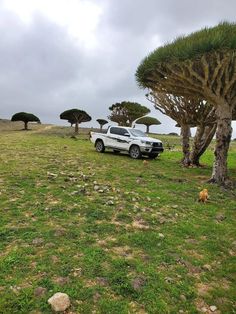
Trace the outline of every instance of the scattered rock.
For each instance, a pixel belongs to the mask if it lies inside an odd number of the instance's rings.
[[[143,287],[146,281],[144,277],[136,277],[138,278],[134,278],[131,282],[131,285],[135,291],[140,291],[142,287]]]
[[[215,218],[218,222],[221,222],[226,219],[226,216],[222,214],[218,214]]]
[[[165,237],[163,233],[158,233],[158,235],[160,238],[164,238]]]
[[[211,265],[207,264],[205,264],[205,266],[204,264],[202,268],[207,271],[211,271],[212,269]]]
[[[68,295],[64,293],[58,292],[59,293],[55,293],[52,297],[48,299],[48,303],[51,305],[52,309],[56,312],[62,312],[69,308],[70,306],[70,300]]]
[[[37,297],[42,297],[47,291],[47,289],[42,287],[37,287],[34,291],[34,296]]]
[[[217,309],[217,307],[213,305],[211,306],[210,307],[211,312],[215,312]]]
[[[97,277],[96,280],[98,284],[98,285],[103,286],[108,286],[109,283],[107,278],[101,277]]]
[[[62,286],[69,283],[70,281],[68,277],[56,277],[58,278],[54,278],[53,281],[54,283]]]
[[[98,191],[100,188],[98,185],[94,185],[94,191]]]
[[[112,200],[108,200],[106,203],[106,205],[110,205],[110,206],[114,205],[114,202]]]
[[[181,300],[185,302],[187,299],[185,295],[181,294],[180,297]]]
[[[39,246],[43,244],[44,243],[44,239],[42,238],[35,238],[32,242],[33,245]]]
[[[101,298],[101,293],[100,295],[97,291],[93,296],[93,301],[96,302]]]
[[[48,172],[47,171],[47,175],[48,179],[52,179],[52,180],[57,178],[58,175],[54,173]]]
[[[165,277],[165,282],[170,284],[174,282],[174,280],[170,277]]]
[[[64,229],[59,229],[55,231],[54,236],[58,237],[63,236],[66,234],[66,230]]]

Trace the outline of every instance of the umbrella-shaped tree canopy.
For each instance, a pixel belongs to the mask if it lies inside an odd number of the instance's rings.
[[[24,123],[24,129],[27,130],[28,128],[28,122],[36,122],[40,123],[40,121],[38,117],[31,113],[21,112],[17,112],[19,113],[14,114],[11,119],[11,121],[23,121]]]
[[[83,122],[86,122],[91,121],[92,118],[90,117],[88,113],[82,110],[78,109],[70,109],[65,111],[60,114],[60,119],[63,119],[68,121],[69,123],[74,124],[75,124],[75,133],[78,133],[79,124]]]
[[[133,121],[142,116],[149,113],[151,111],[146,107],[141,105],[141,104],[134,102],[123,101],[123,102],[114,104],[108,109],[111,111],[111,115],[107,117],[112,121],[118,123],[118,125],[123,126],[131,126]]]
[[[135,121],[137,122],[134,123],[138,124],[142,124],[146,126],[146,133],[149,133],[149,127],[152,125],[159,125],[162,123],[159,120],[153,117],[143,117],[141,118]]]
[[[108,121],[104,119],[97,119],[96,121],[99,123],[100,127],[101,130],[103,126],[108,123]]]

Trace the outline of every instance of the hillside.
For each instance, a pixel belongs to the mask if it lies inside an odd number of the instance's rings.
[[[157,159],[144,164],[142,160],[133,160],[124,154],[115,155],[109,152],[102,154],[96,153],[93,146],[88,140],[88,130],[83,130],[82,134],[75,139],[70,137],[71,128],[37,125],[32,126],[33,131],[14,131],[16,124],[13,128],[0,133],[1,150],[0,155],[0,209],[1,213],[0,230],[0,312],[5,314],[20,313],[52,313],[47,301],[54,293],[60,291],[68,294],[71,301],[70,313],[140,313],[213,313],[234,313],[235,303],[235,256],[236,252],[235,239],[236,218],[235,207],[235,191],[226,191],[216,186],[205,183],[211,173],[213,154],[212,148],[203,157],[204,168],[182,168],[178,162],[181,156],[179,138],[162,136],[163,141],[175,144],[174,150],[167,150]],[[236,179],[236,143],[232,143],[229,155],[229,167],[232,178]],[[198,203],[198,193],[203,188],[208,188],[210,199],[206,204]]]

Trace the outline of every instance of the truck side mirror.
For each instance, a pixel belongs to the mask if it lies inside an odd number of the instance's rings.
[[[129,137],[130,137],[130,135],[127,131],[125,134],[124,132],[124,136]]]

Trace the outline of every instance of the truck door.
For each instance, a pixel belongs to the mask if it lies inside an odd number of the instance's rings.
[[[128,132],[127,130],[119,127],[111,127],[110,129],[110,133],[108,141],[109,143],[107,146],[118,149],[123,150],[127,150],[128,147],[129,137],[128,137],[123,134],[127,134]]]

